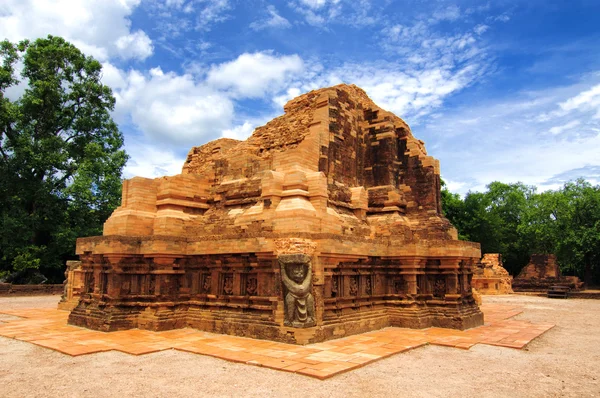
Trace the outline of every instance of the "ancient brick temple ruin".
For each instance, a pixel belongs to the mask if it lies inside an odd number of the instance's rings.
[[[512,278],[503,266],[502,257],[500,253],[486,253],[474,269],[472,283],[472,287],[482,294],[487,295],[496,295],[509,294],[513,293],[512,286]]]
[[[122,204],[105,223],[103,236],[78,239],[77,246],[84,282],[81,297],[69,317],[69,323],[107,331],[130,328],[157,330],[190,327],[203,330],[303,344],[330,339],[389,326],[420,328],[434,326],[463,329],[483,324],[483,316],[473,299],[471,288],[472,267],[480,257],[479,244],[457,240],[456,230],[441,214],[439,162],[426,154],[423,142],[415,139],[404,121],[374,104],[360,88],[352,85],[341,85],[310,92],[288,102],[283,115],[256,129],[247,141],[220,139],[191,150],[180,175],[155,179],[136,177],[123,183]]]
[[[584,288],[584,283],[580,281],[578,277],[574,276],[562,276],[555,254],[532,254],[529,263],[525,266],[514,280],[513,285],[514,290],[522,292],[533,291],[547,291],[552,285],[560,285],[567,286],[573,290],[580,290]]]
[[[63,294],[58,305],[58,309],[70,311],[77,306],[82,295],[85,291],[85,287],[86,273],[81,268],[81,261],[66,261],[65,280],[63,284]]]

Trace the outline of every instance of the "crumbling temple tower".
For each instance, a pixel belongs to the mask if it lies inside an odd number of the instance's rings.
[[[191,150],[180,175],[151,179],[137,177],[123,182],[122,202],[105,224],[103,236],[77,239],[77,248],[84,282],[79,302],[69,315],[69,323],[105,331],[132,328],[156,330],[190,327],[202,330],[302,344],[311,343],[390,326],[421,328],[435,326],[463,329],[481,325],[484,319],[471,294],[472,269],[480,256],[479,244],[457,240],[457,232],[441,213],[439,162],[426,154],[423,142],[415,139],[404,121],[374,104],[360,88],[349,84],[309,92],[286,103],[285,114],[256,129],[245,142],[222,138]]]

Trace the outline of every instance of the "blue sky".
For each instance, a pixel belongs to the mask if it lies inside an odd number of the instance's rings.
[[[240,0],[4,0],[0,6],[0,36],[14,41],[53,34],[63,36],[104,64],[104,82],[112,87],[117,100],[114,116],[125,136],[126,148],[131,157],[124,175],[154,177],[179,173],[189,148],[220,137],[244,139],[257,127],[281,114],[284,102],[306,91],[345,82],[362,86],[376,103],[406,120],[416,137],[425,141],[428,153],[441,160],[442,175],[453,191],[483,190],[491,181],[524,182],[542,190],[555,188],[578,176],[600,184],[600,1],[502,0],[489,1],[295,0],[284,1]],[[8,93],[15,97],[23,90],[23,83]]]

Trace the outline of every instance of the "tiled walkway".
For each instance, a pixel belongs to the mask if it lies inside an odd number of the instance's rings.
[[[221,359],[302,374],[323,379],[357,368],[374,361],[428,344],[468,349],[476,344],[487,344],[520,349],[555,325],[534,323],[509,319],[522,312],[522,308],[497,304],[484,304],[481,308],[485,316],[485,325],[465,331],[437,328],[417,330],[392,327],[317,344],[302,346],[216,334],[189,329],[155,332],[138,329],[105,333],[67,325],[68,312],[51,309],[0,310],[0,313],[17,317],[0,317],[0,335],[28,342],[74,356],[114,350],[135,355],[140,355],[170,349],[174,349],[216,357]]]

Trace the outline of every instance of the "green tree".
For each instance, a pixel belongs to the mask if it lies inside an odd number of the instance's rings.
[[[461,239],[477,242],[481,244],[482,253],[501,253],[503,257],[505,266],[510,273],[516,273],[526,264],[529,257],[529,243],[519,229],[526,211],[528,204],[535,192],[535,188],[527,186],[521,183],[511,184],[493,182],[487,186],[487,192],[468,192],[462,201],[458,195],[449,193],[442,193],[443,208],[446,216],[458,230]]]
[[[459,231],[459,238],[481,243],[482,253],[502,253],[506,268],[514,275],[518,273],[528,261],[530,255],[534,253],[556,254],[562,271],[566,273],[577,275],[589,284],[600,282],[600,188],[581,179],[567,184],[560,190],[536,193],[535,188],[520,184],[506,184],[494,182],[487,186],[487,192],[468,192],[463,201],[458,195],[450,193],[443,186],[442,195],[444,213]]]
[[[581,277],[588,285],[592,283],[594,278],[598,282],[600,274],[600,186],[594,186],[581,179],[574,182],[567,183],[561,191],[562,199],[559,204],[560,213],[557,218],[557,228],[556,253],[563,269],[574,272]]]
[[[529,202],[523,217],[523,221],[519,227],[519,231],[530,243],[530,250],[532,253],[549,254],[555,254],[557,249],[557,245],[560,240],[560,225],[566,226],[565,222],[568,216],[568,205],[565,200],[565,197],[561,191],[547,191],[532,196]]]
[[[504,263],[508,271],[516,274],[527,264],[531,253],[530,242],[519,228],[522,224],[529,205],[536,191],[535,187],[527,186],[521,183],[506,184],[498,182],[492,182],[488,187],[486,194],[490,202],[489,214],[494,223],[497,239],[497,251],[502,254]]]
[[[469,240],[469,237],[464,235],[463,232],[465,229],[464,223],[466,219],[465,214],[465,205],[459,194],[450,192],[443,178],[441,181],[441,190],[442,210],[444,215],[454,226],[458,232],[458,236],[460,240]]]
[[[73,255],[76,237],[100,233],[103,222],[118,204],[120,199],[121,171],[128,157],[122,149],[123,137],[110,114],[116,104],[111,89],[101,83],[101,64],[61,38],[49,36],[32,42],[25,41],[15,44],[6,41],[0,42],[0,56],[2,60],[0,76],[0,215],[2,222],[0,233],[0,271],[8,271],[38,268],[55,280],[61,280],[64,260]],[[5,91],[19,82],[14,69],[18,61],[22,62],[21,77],[28,85],[21,97],[11,102]]]
[[[575,274],[584,279],[587,285],[600,280],[600,188],[581,179],[567,183],[561,190],[544,192],[534,197],[526,215],[526,219],[521,228],[524,233],[532,243],[532,251],[536,252],[556,254],[562,271]]]

